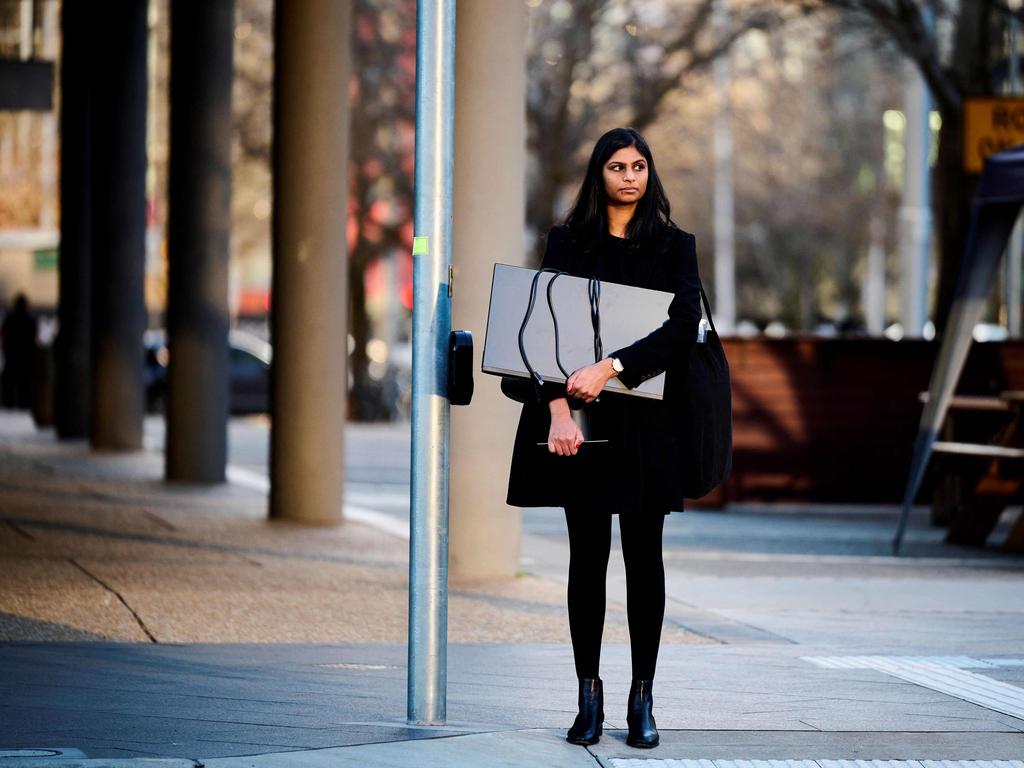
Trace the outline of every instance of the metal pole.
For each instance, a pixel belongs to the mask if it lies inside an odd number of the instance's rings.
[[[885,230],[884,220],[880,211],[873,213],[869,223],[869,245],[867,257],[863,307],[867,330],[872,336],[882,336],[885,326],[885,295],[886,291],[885,280],[885,246],[884,242]]]
[[[915,65],[906,62],[904,66],[905,141],[904,189],[899,212],[901,227],[902,296],[903,300],[902,319],[905,338],[921,338],[928,317],[928,285],[931,244],[932,215],[930,195],[929,157],[931,134],[930,123],[931,95],[926,83]],[[931,15],[925,10],[924,19],[930,31]]]
[[[417,10],[417,88],[416,105],[413,365],[409,631],[408,656],[408,722],[437,725],[446,719],[449,432],[450,405],[447,396],[447,349],[451,324],[450,290],[454,101],[455,0],[420,0]]]
[[[903,305],[902,316],[905,337],[921,337],[928,315],[927,303],[928,269],[930,246],[930,233],[932,221],[928,185],[928,121],[929,99],[925,86],[916,72],[911,72],[908,67],[906,122],[906,153],[903,198],[899,213],[902,230]]]

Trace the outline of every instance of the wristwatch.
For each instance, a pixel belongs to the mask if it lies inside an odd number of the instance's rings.
[[[624,369],[623,365],[619,359],[614,357],[610,358],[612,367],[616,374],[621,374]]]

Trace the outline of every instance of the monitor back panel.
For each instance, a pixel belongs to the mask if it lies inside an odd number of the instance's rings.
[[[530,377],[519,350],[518,336],[529,301],[531,284],[536,270],[499,264],[494,267],[482,365],[482,371],[493,374]],[[662,325],[668,317],[668,308],[674,296],[670,293],[602,281],[600,296],[600,326],[604,355],[629,345]],[[558,276],[552,289],[552,303],[557,319],[560,359],[568,373],[594,363],[594,337],[587,279],[565,274]],[[548,284],[555,275],[543,272],[539,278],[534,309],[524,335],[524,345],[530,365],[547,381],[565,383],[566,377],[557,365],[555,351],[555,327],[547,299]],[[605,389],[635,396],[662,399],[665,375],[661,372],[630,391],[617,378],[610,380]]]

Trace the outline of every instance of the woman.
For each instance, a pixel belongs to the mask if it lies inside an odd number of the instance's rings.
[[[606,599],[605,587],[613,515],[618,513],[627,582],[627,613],[631,644],[632,682],[627,705],[628,744],[637,747],[656,747],[660,740],[654,720],[652,690],[665,606],[662,530],[666,514],[682,506],[681,461],[676,427],[683,419],[675,410],[688,345],[695,342],[701,311],[694,236],[676,227],[647,142],[633,129],[619,127],[604,134],[595,145],[577,200],[565,223],[550,231],[542,265],[578,276],[674,293],[666,322],[645,337],[572,374],[564,385],[545,383],[535,398],[526,398],[514,446],[507,501],[514,506],[564,506],[570,546],[570,560],[567,598],[570,629],[579,688],[579,712],[566,737],[570,743],[590,745],[599,741],[604,715],[599,663]],[[610,393],[595,398],[613,377],[630,389],[663,370],[667,372],[663,401]],[[570,413],[570,405],[588,404],[592,436],[607,439],[607,444],[583,444],[583,435]]]

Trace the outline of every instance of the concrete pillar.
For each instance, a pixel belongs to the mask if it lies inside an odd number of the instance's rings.
[[[171,100],[168,245],[168,327],[169,357],[165,473],[167,479],[194,482],[224,482],[227,457],[227,418],[229,403],[228,353],[229,310],[228,297],[231,173],[234,0],[173,0],[171,7]]]
[[[278,0],[275,17],[273,276],[271,323],[273,345],[270,516],[314,523],[340,522],[343,490],[343,433],[347,403],[346,203],[348,155],[347,146],[351,0]]]
[[[142,336],[146,327],[144,292],[147,57],[147,0],[109,0],[103,21],[96,24],[89,42],[94,60],[92,87],[94,98],[92,142],[93,153],[92,244],[92,418],[90,432],[92,447],[102,450],[137,450],[142,448],[142,422],[144,409]]]
[[[460,0],[457,6],[456,85],[452,328],[472,330],[479,358],[484,336],[493,263],[525,264],[525,60],[526,6],[522,3],[495,3],[484,0]],[[504,504],[513,438],[520,406],[501,395],[496,378],[478,372],[473,404],[451,409],[450,544],[449,567],[452,578],[512,577],[518,568],[521,531],[521,512]]]
[[[55,428],[59,438],[83,438],[88,435],[90,394],[91,262],[91,149],[90,62],[94,54],[89,24],[93,11],[84,3],[68,2],[61,5],[62,49],[61,61],[60,134],[60,216],[58,334],[55,344]]]

